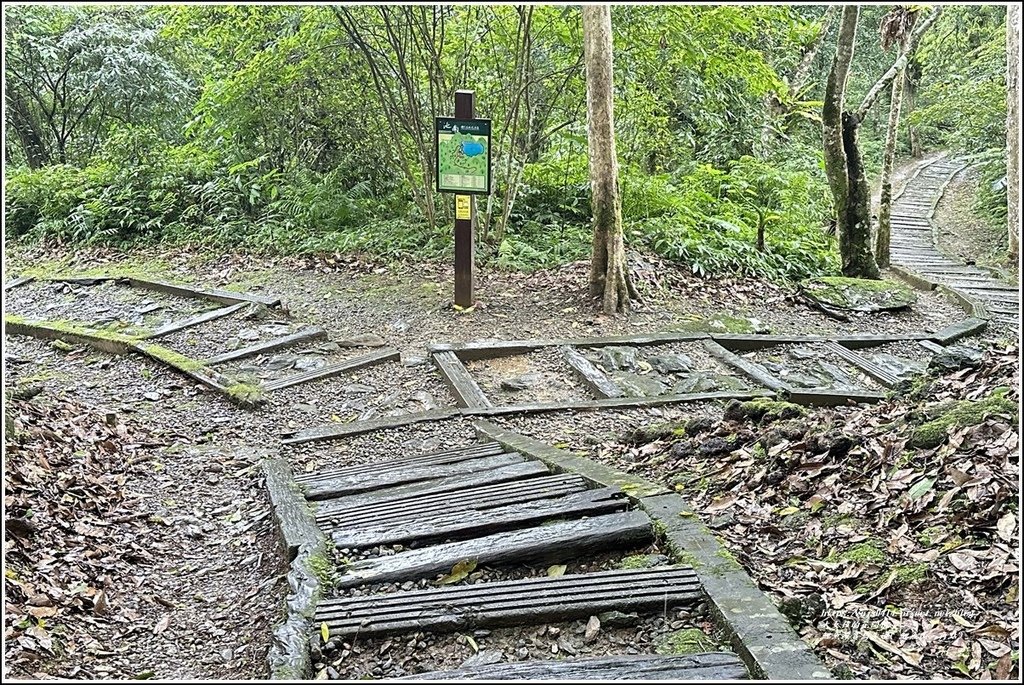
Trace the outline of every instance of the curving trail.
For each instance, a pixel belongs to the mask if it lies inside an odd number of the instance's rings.
[[[922,165],[908,181],[893,204],[892,215],[892,263],[917,274],[932,282],[946,285],[983,304],[994,322],[1014,327],[1020,324],[1020,288],[993,276],[984,268],[967,264],[942,252],[936,245],[933,218],[935,208],[947,185],[954,176],[969,165],[964,161],[943,156],[932,162]]]

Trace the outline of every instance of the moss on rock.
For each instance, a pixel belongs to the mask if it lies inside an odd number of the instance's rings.
[[[765,398],[756,399],[742,402],[733,399],[727,406],[723,416],[724,420],[739,421],[749,421],[761,423],[765,423],[804,416],[806,415],[806,409],[793,403]]]
[[[1007,399],[1004,391],[995,393],[986,399],[978,401],[970,400],[962,400],[945,403],[928,413],[934,418],[913,429],[910,438],[911,446],[923,449],[935,447],[943,443],[952,431],[981,423],[991,415],[1006,415],[1011,417],[1014,425],[1018,425],[1019,420],[1017,404]]]
[[[663,655],[686,655],[710,652],[718,649],[717,643],[701,630],[697,628],[686,628],[666,633],[656,638],[654,642],[655,653]]]
[[[851,311],[868,312],[905,308],[917,302],[917,295],[907,286],[900,283],[882,280],[861,279],[835,276],[826,276],[803,281],[800,286],[806,294],[828,306]]]

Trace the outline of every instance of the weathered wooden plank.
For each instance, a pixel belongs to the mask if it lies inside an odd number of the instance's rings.
[[[782,344],[804,344],[825,341],[827,337],[814,335],[773,335],[719,334],[711,335],[711,340],[731,351],[751,351]]]
[[[317,610],[316,620],[327,622],[332,633],[345,634],[354,628],[370,633],[402,630],[397,624],[404,619],[421,620],[433,630],[452,630],[461,626],[452,624],[453,619],[463,626],[468,625],[465,621],[493,621],[493,612],[500,610],[533,608],[536,616],[549,607],[554,610],[559,602],[567,606],[586,604],[587,600],[604,601],[625,601],[638,597],[665,597],[668,592],[681,591],[688,600],[691,591],[700,587],[694,569],[684,566],[667,566],[648,569],[604,571],[555,577],[541,576],[509,581],[502,581],[397,592],[383,595],[343,597],[324,601]]]
[[[702,342],[710,354],[724,363],[734,368],[753,381],[778,393],[787,393],[790,389],[788,385],[768,372],[765,368],[755,362],[743,358],[728,350],[713,340],[707,340]]]
[[[6,291],[26,284],[31,282],[35,280],[35,278],[30,276],[26,276],[24,277],[18,277],[8,281],[4,285],[3,290]]]
[[[59,283],[65,283],[86,286],[92,286],[115,280],[123,280],[113,276],[81,276],[77,277],[73,276],[64,277],[58,276],[44,277],[36,279],[41,281]]]
[[[633,474],[617,470],[574,453],[554,447],[536,439],[505,429],[485,420],[478,420],[472,425],[480,438],[498,442],[507,448],[543,462],[557,472],[578,474],[600,487],[617,487],[633,497],[654,495],[669,492],[666,487]]]
[[[156,343],[140,341],[132,344],[133,349],[144,355],[171,367],[181,373],[206,386],[219,392],[231,401],[244,407],[253,408],[262,405],[265,401],[261,388],[242,384],[196,361],[178,354]]]
[[[319,500],[367,491],[444,476],[451,476],[482,471],[524,461],[520,455],[512,453],[463,460],[447,464],[414,466],[401,471],[376,474],[361,474],[353,476],[343,476],[336,478],[302,485],[308,500]]]
[[[919,341],[919,345],[933,354],[940,353],[944,351],[943,345],[938,343],[931,340],[923,340]]]
[[[406,518],[418,518],[435,513],[441,515],[453,510],[471,508],[491,508],[518,501],[524,501],[561,496],[588,489],[584,481],[574,474],[563,474],[553,475],[546,469],[542,469],[540,476],[512,481],[493,482],[446,491],[412,495],[385,501],[372,501],[359,507],[346,504],[330,507],[321,507],[318,511],[330,512],[330,520],[339,526],[374,526],[381,522]],[[537,461],[528,461],[523,463],[544,466]],[[342,500],[329,500],[323,504],[331,504]]]
[[[485,471],[423,481],[318,502],[317,520],[329,521],[346,512],[387,506],[394,502],[427,501],[434,497],[446,497],[455,492],[472,492],[472,488],[519,482],[529,482],[546,479],[549,470],[541,463],[533,460]],[[575,489],[585,489],[581,486]]]
[[[595,593],[613,591],[623,592],[622,588],[663,589],[677,585],[692,585],[698,582],[698,573],[687,564],[635,569],[616,569],[559,576],[538,575],[519,579],[470,584],[441,585],[420,589],[383,594],[364,594],[327,599],[321,604],[319,616],[343,622],[379,613],[395,613],[405,609],[427,606],[489,603],[497,604],[528,595],[532,600],[545,597],[557,597],[570,590]]]
[[[403,470],[413,466],[450,463],[469,458],[497,455],[505,452],[501,445],[495,442],[482,443],[478,442],[462,447],[405,456],[374,462],[363,463],[337,468],[330,468],[311,473],[301,474],[295,477],[298,483],[303,484],[366,473],[377,474],[389,471]]]
[[[544,660],[491,664],[445,671],[435,671],[397,678],[411,680],[534,680],[538,681],[637,680],[673,680],[680,682],[699,680],[740,680],[749,678],[746,668],[737,656],[731,653],[715,652],[682,656],[627,655],[563,660]]]
[[[944,328],[932,335],[932,340],[944,345],[948,345],[963,338],[978,334],[987,328],[988,322],[983,319],[975,318],[969,318],[964,320],[950,325]]]
[[[789,394],[789,401],[799,404],[818,406],[840,406],[855,403],[874,403],[886,399],[883,393],[862,390],[803,388],[794,388]]]
[[[243,308],[250,306],[250,303],[245,302],[241,302],[195,315],[185,319],[169,323],[157,329],[145,337],[148,339],[153,339],[231,315]]]
[[[461,407],[491,407],[491,403],[455,353],[450,352],[434,352],[431,356],[442,377],[445,384],[455,397],[457,405]]]
[[[4,322],[6,333],[12,335],[23,335],[45,340],[62,340],[66,342],[88,346],[112,354],[120,355],[129,352],[134,339],[120,334],[97,330],[82,326],[59,324],[43,320],[33,321],[5,314]]]
[[[888,334],[860,334],[844,336],[838,336],[831,339],[846,347],[852,349],[879,346],[890,343],[909,341],[912,342],[920,340],[929,339],[932,334],[923,333],[910,333],[890,335]]]
[[[202,289],[159,281],[129,277],[128,281],[131,286],[162,292],[173,295],[191,298],[202,298],[217,301],[226,304],[233,304],[241,302],[253,302],[270,307],[280,304],[280,298],[275,296],[266,296],[249,293],[229,291],[217,289]]]
[[[329,532],[337,547],[358,549],[379,545],[411,542],[424,543],[447,539],[460,539],[494,533],[561,518],[598,515],[625,509],[629,502],[618,488],[605,488],[574,493],[555,498],[519,501],[498,506],[483,504],[467,504],[452,497],[447,513],[442,509],[420,514],[411,512],[396,520],[364,521],[364,525],[356,525],[349,521]]]
[[[583,383],[599,398],[615,398],[623,396],[623,391],[588,359],[571,346],[562,346],[560,349],[563,357]]]
[[[828,349],[872,378],[887,388],[895,388],[900,380],[872,361],[853,351],[833,341],[829,341],[823,344]]]
[[[658,407],[669,404],[737,399],[747,400],[772,394],[773,393],[756,389],[742,392],[730,391],[722,391],[633,398],[628,397],[578,401],[537,403],[468,409],[459,411],[463,416],[497,416],[511,414],[569,410],[574,411],[585,411],[605,409]]]
[[[223,353],[206,359],[203,363],[207,365],[215,365],[278,350],[302,342],[326,338],[328,333],[321,327],[311,327],[288,335],[256,343],[252,345]]]
[[[497,565],[513,563],[555,562],[619,548],[640,546],[652,540],[651,524],[645,513],[632,511],[559,522],[544,526],[498,533],[474,539],[407,551],[390,556],[361,560],[346,567],[345,572],[337,581],[338,587],[352,587],[365,584],[421,579],[448,572],[460,560],[473,559],[483,565]]]
[[[393,348],[385,348],[377,351],[293,375],[268,383],[264,386],[267,391],[275,391],[301,384],[338,376],[359,369],[390,361],[396,361],[400,359],[400,352]]]
[[[609,345],[635,345],[640,346],[692,341],[707,338],[709,334],[701,332],[694,333],[670,331],[650,334],[606,336],[569,339],[536,339],[512,341],[486,341],[459,343],[437,343],[429,345],[428,349],[431,353],[452,351],[461,360],[466,361],[479,360],[523,354],[547,347],[569,346],[574,347],[601,347]]]
[[[389,416],[337,425],[333,424],[305,429],[297,431],[286,431],[282,433],[284,445],[293,445],[340,438],[377,430],[401,427],[417,423],[435,421],[451,418],[460,414],[459,409],[440,409],[425,412],[405,414],[396,416]]]

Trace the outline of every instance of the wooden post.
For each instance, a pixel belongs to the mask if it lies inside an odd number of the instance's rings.
[[[466,308],[473,306],[475,301],[474,292],[475,275],[474,270],[475,198],[471,196],[457,196],[455,197],[456,207],[455,232],[455,290],[454,301],[456,305]],[[474,91],[458,90],[455,94],[455,119],[474,119]],[[459,203],[468,203],[469,214],[468,218],[460,218]]]

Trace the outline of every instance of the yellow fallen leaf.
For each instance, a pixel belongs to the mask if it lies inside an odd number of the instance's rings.
[[[567,565],[551,565],[547,570],[547,575],[550,577],[558,577],[563,576],[567,568]]]
[[[455,583],[467,577],[477,567],[477,561],[468,559],[457,562],[452,568],[451,573],[445,576],[437,582],[441,585]]]
[[[330,633],[328,625],[326,622],[322,622],[320,628],[320,633],[322,638],[325,643],[329,641],[330,637]]]

